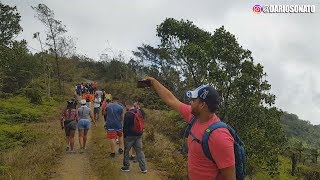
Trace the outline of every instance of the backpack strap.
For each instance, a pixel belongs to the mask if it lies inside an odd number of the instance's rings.
[[[210,125],[205,131],[202,138],[202,145],[201,143],[203,151],[206,157],[215,163],[215,161],[214,161],[210,152],[208,141],[211,133],[216,129],[221,128],[225,128],[229,129],[228,125],[223,122],[219,121],[220,122],[216,122]]]
[[[191,129],[193,125],[197,118],[196,116],[193,116],[191,120],[189,122],[186,129],[183,137],[187,138],[191,132]]]
[[[180,153],[182,154],[188,151],[186,147],[186,143],[184,138],[187,138],[189,135],[190,134],[192,125],[193,125],[197,118],[196,116],[193,116],[191,120],[189,122],[186,129],[185,130],[183,137],[182,145],[181,145],[180,149]]]

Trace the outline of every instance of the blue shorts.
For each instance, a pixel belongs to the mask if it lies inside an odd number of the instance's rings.
[[[89,129],[90,127],[90,120],[88,119],[80,119],[78,123],[78,129],[80,130],[85,129]]]

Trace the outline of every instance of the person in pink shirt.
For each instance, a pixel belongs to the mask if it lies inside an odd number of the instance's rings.
[[[197,118],[191,129],[191,134],[188,138],[188,176],[190,180],[210,180],[216,179],[221,180],[236,180],[234,146],[234,140],[227,128],[221,128],[217,129],[211,133],[208,143],[211,155],[214,161],[209,160],[205,155],[203,151],[200,143],[196,142],[197,139],[201,140],[206,129],[212,124],[220,120],[215,113],[217,111],[220,101],[219,93],[211,86],[202,86],[193,91],[188,91],[187,95],[190,99],[190,106],[181,102],[166,88],[158,81],[151,77],[146,77],[145,80],[151,81],[151,84],[161,99],[169,106],[180,113],[187,123],[195,116]]]

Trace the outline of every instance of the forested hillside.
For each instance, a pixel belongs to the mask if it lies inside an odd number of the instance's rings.
[[[155,123],[151,124],[147,134],[150,152],[160,152],[153,147],[162,148],[151,143],[155,131],[156,136],[168,139],[167,143],[174,144],[160,155],[175,155],[171,159],[158,165],[167,172],[171,167],[172,174],[186,170],[178,168],[178,162],[186,162],[185,157],[173,153],[179,144],[186,124],[181,121],[181,117],[174,113],[163,103],[152,89],[136,89],[136,82],[147,75],[157,79],[176,95],[179,100],[187,103],[185,92],[202,84],[210,84],[220,91],[222,102],[218,114],[221,119],[231,125],[237,132],[244,142],[247,153],[247,175],[253,178],[262,174],[265,179],[273,177],[305,177],[316,180],[320,175],[317,158],[319,154],[320,142],[320,126],[312,126],[309,122],[300,120],[296,115],[285,113],[275,106],[276,96],[270,93],[271,86],[268,81],[262,64],[255,61],[250,50],[244,48],[238,43],[237,38],[223,26],[209,32],[198,27],[192,21],[168,18],[156,27],[157,37],[161,42],[156,47],[144,43],[134,51],[131,59],[126,59],[120,54],[115,56],[109,55],[101,56],[101,59],[94,59],[80,54],[76,54],[74,50],[76,46],[64,33],[68,30],[61,21],[55,19],[53,11],[43,3],[31,9],[46,29],[46,39],[40,39],[39,32],[35,32],[34,36],[44,48],[37,52],[31,52],[28,48],[26,40],[18,41],[12,38],[21,32],[22,28],[19,23],[21,17],[17,9],[0,3],[0,18],[1,22],[0,31],[0,88],[1,92],[0,113],[0,138],[1,150],[8,152],[14,148],[27,146],[27,144],[37,142],[37,137],[32,130],[28,131],[22,128],[25,124],[42,121],[48,111],[52,112],[57,111],[58,104],[64,101],[71,87],[85,79],[94,80],[105,83],[104,89],[123,100],[141,98],[145,106],[151,113]],[[290,163],[282,173],[280,157],[291,158],[293,166],[292,172]],[[13,167],[0,160],[0,173],[5,175]],[[154,115],[160,111],[164,111],[163,119],[157,120]],[[164,125],[162,129],[159,124],[164,123],[164,118],[175,126]],[[146,152],[150,158],[154,158],[151,153]],[[1,153],[2,160],[6,155]]]

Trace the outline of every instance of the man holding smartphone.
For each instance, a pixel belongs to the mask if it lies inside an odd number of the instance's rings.
[[[220,128],[212,132],[209,138],[208,144],[210,149],[210,152],[214,162],[208,159],[205,155],[200,144],[196,142],[194,138],[201,139],[205,131],[212,123],[219,122],[220,120],[215,113],[219,105],[219,94],[212,86],[202,86],[193,91],[189,91],[187,95],[190,99],[190,106],[181,102],[166,88],[158,81],[151,77],[146,77],[145,80],[150,81],[152,86],[163,101],[169,106],[181,114],[181,115],[188,124],[194,116],[197,118],[191,129],[191,133],[193,136],[188,136],[188,175],[190,180],[195,180],[199,179],[203,180],[210,179],[236,180],[235,165],[234,144],[234,140],[227,128]]]

